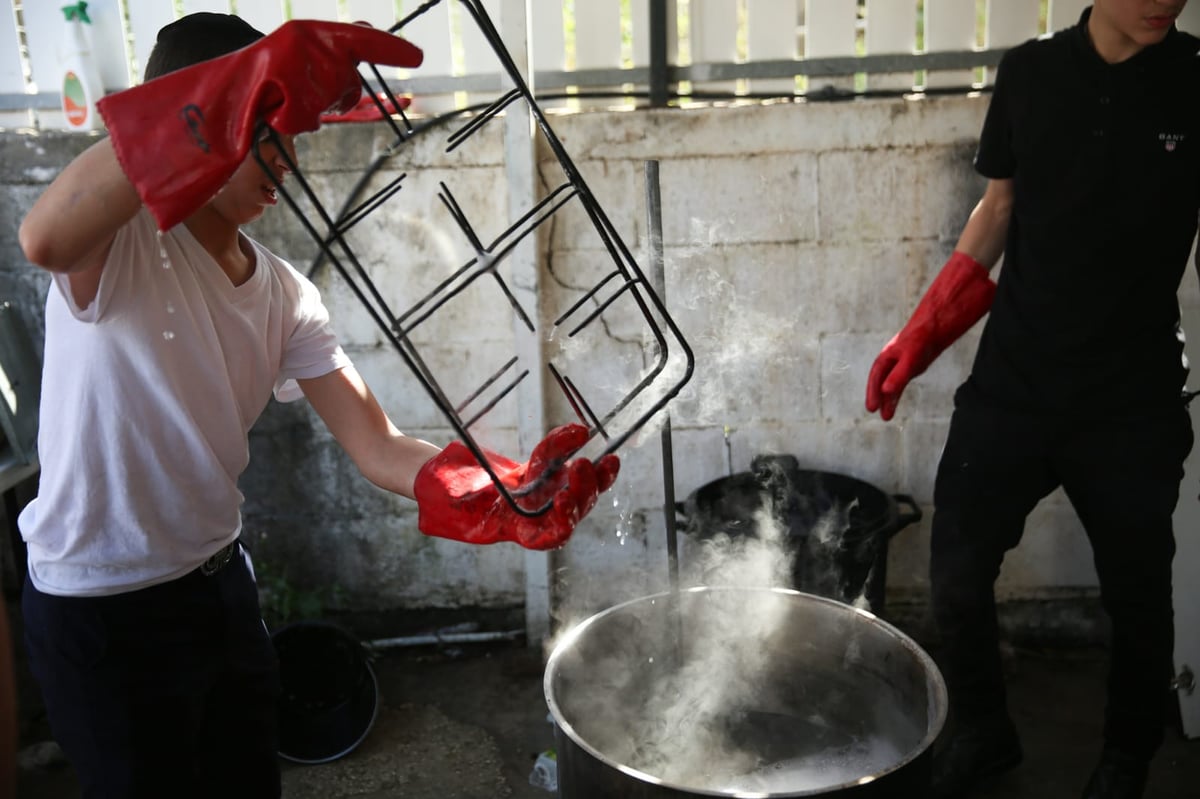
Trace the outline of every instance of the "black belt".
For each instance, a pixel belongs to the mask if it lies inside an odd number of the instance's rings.
[[[206,577],[210,577],[221,571],[232,559],[237,549],[238,541],[235,540],[219,550],[211,556],[198,567],[197,571],[202,575]]]

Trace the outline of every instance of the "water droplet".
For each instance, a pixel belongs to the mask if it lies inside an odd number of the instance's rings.
[[[159,249],[160,256],[162,260],[162,269],[170,269],[171,267],[170,259],[164,243],[164,235],[162,231],[157,231],[156,233]]]
[[[166,308],[167,314],[175,314],[175,308],[172,303],[168,302]]]
[[[174,332],[169,330],[163,332],[163,338],[168,341],[173,340],[175,336]]]

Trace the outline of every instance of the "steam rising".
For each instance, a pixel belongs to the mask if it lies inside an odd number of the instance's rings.
[[[783,586],[864,606],[869,574],[854,586],[841,567],[847,556],[869,563],[874,542],[856,542],[847,537],[857,500],[819,509],[798,507],[797,492],[783,464],[767,462],[756,473],[762,487],[740,530],[693,529],[687,538],[681,585],[740,589],[725,594],[743,599],[703,602],[703,613],[685,614],[680,608],[693,602],[689,593],[665,595],[652,614],[638,617],[581,654],[581,678],[559,687],[570,702],[569,720],[588,743],[613,762],[682,788],[738,792],[794,792],[832,787],[884,771],[900,761],[915,733],[905,714],[884,702],[864,705],[855,688],[841,684],[864,658],[857,640],[824,640],[829,631],[796,628],[794,603],[762,599],[781,595],[756,590]],[[702,246],[667,265],[672,272],[688,271],[688,279],[673,281],[668,306],[703,315],[705,328],[699,335],[686,333],[704,367],[670,407],[683,410],[689,421],[702,425],[727,420],[732,401],[757,385],[754,375],[764,368],[786,369],[797,357],[797,314],[748,313],[764,303],[738,301],[738,288],[713,269],[688,261],[713,249]],[[630,442],[635,446],[656,437],[666,415],[661,413]],[[582,361],[595,355],[576,345],[563,345],[564,356]],[[655,393],[650,391],[625,410],[628,415],[639,415]],[[674,381],[683,363],[672,359],[661,379]],[[795,666],[808,656],[822,664],[810,674]],[[655,360],[644,356],[641,377]]]
[[[586,708],[590,742],[615,761],[673,785],[727,791],[794,791],[839,785],[889,768],[903,757],[893,741],[841,719],[825,716],[831,696],[791,696],[792,685],[805,683],[806,675],[780,673],[780,652],[822,645],[787,624],[788,603],[749,601],[706,604],[702,623],[679,621],[673,610],[663,609],[675,621],[637,627],[638,640],[612,642],[593,672],[605,678],[575,690],[572,705]],[[845,584],[835,555],[844,550],[853,504],[837,506],[811,519],[807,530],[796,531],[795,489],[779,460],[768,459],[754,466],[762,488],[752,520],[755,534],[718,532],[703,536],[688,566],[684,585],[742,588],[793,587],[798,575],[805,575],[801,590],[839,598]],[[852,662],[861,655],[852,640],[840,656]]]

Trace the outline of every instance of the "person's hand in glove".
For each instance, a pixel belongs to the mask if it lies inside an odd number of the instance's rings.
[[[412,99],[406,96],[397,97],[394,103],[384,92],[377,92],[374,99],[369,95],[365,95],[349,110],[322,114],[320,120],[321,124],[340,123],[370,122],[382,120],[385,114],[394,115],[407,108],[411,105]]]
[[[97,106],[107,125],[119,163],[163,231],[183,221],[214,196],[249,154],[259,123],[265,123],[281,135],[293,135],[318,129],[322,113],[348,111],[360,100],[362,83],[356,67],[361,62],[412,68],[422,63],[421,50],[397,36],[365,25],[311,20],[292,20],[252,44],[227,55],[171,72],[132,88],[101,98]]]
[[[984,266],[963,252],[955,250],[922,299],[908,323],[883,349],[876,359],[869,373],[866,390],[866,409],[871,412],[879,411],[882,419],[891,420],[901,395],[910,381],[925,371],[940,354],[975,324],[991,307],[996,288]]]
[[[530,549],[552,549],[564,544],[579,521],[593,508],[599,494],[613,485],[619,468],[619,459],[611,453],[594,464],[586,458],[567,459],[589,441],[588,428],[575,423],[553,429],[534,450],[528,462],[521,464],[490,452],[484,452],[491,467],[522,508],[535,510],[552,500],[552,507],[539,515],[525,516],[512,508],[467,446],[456,440],[422,466],[414,481],[414,493],[419,513],[418,526],[423,534],[477,544],[511,541]]]

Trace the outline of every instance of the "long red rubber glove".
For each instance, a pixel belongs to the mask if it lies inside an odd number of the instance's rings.
[[[871,412],[879,411],[882,419],[890,420],[893,416],[902,392],[911,380],[924,372],[937,357],[976,323],[990,309],[997,286],[989,277],[987,269],[965,253],[954,251],[922,299],[908,323],[883,349],[874,362],[869,374],[866,391],[866,409]]]
[[[397,97],[395,104],[382,91],[376,94],[380,105],[369,95],[365,95],[350,109],[346,111],[322,114],[320,118],[321,124],[368,122],[383,120],[385,111],[388,115],[394,115],[410,107],[413,98],[406,96]],[[384,110],[379,109],[381,104]]]
[[[265,122],[279,134],[291,135],[318,129],[322,112],[351,110],[362,95],[357,65],[364,61],[387,66],[415,67],[422,62],[422,51],[401,38],[365,25],[293,19],[256,42],[227,55],[174,71],[135,87],[99,99],[97,106],[107,125],[120,165],[163,231],[173,227],[210,200],[249,154],[259,122]]]
[[[558,547],[567,541],[578,522],[593,508],[599,494],[613,485],[620,465],[616,455],[606,455],[596,464],[585,458],[566,460],[589,440],[587,427],[571,424],[553,429],[534,450],[527,464],[520,464],[485,450],[488,461],[507,489],[524,508],[537,509],[553,498],[553,507],[540,515],[528,517],[514,511],[468,448],[457,440],[427,462],[416,475],[414,490],[419,512],[418,526],[423,534],[477,544],[513,541],[528,549],[544,550]],[[547,479],[528,494],[517,496],[522,488],[532,484],[545,474]]]

